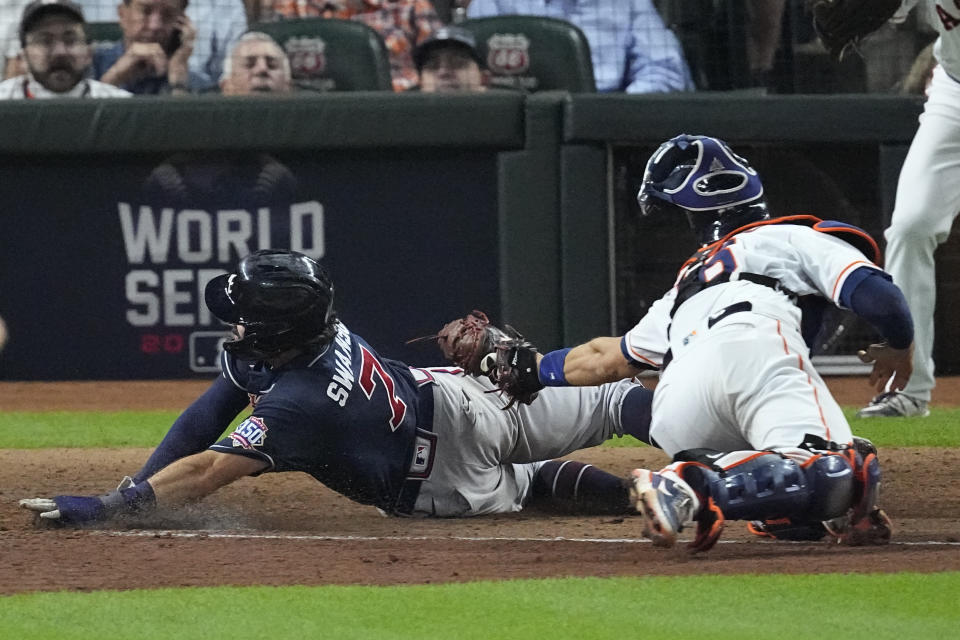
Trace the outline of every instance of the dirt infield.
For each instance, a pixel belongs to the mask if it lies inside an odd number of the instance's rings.
[[[187,512],[130,528],[107,530],[36,530],[28,513],[17,508],[17,499],[65,492],[94,493],[113,487],[122,476],[137,469],[149,454],[147,449],[0,451],[0,594],[39,590],[83,590],[212,585],[371,584],[430,583],[536,577],[847,571],[870,572],[960,570],[960,468],[954,450],[893,448],[881,450],[885,479],[883,503],[895,524],[894,542],[886,547],[848,548],[820,543],[790,544],[751,539],[740,523],[730,523],[721,543],[709,553],[691,557],[681,550],[657,550],[641,538],[638,518],[553,516],[532,511],[512,515],[459,520],[389,519],[334,494],[304,474],[270,474],[229,486]],[[0,411],[48,409],[180,409],[207,385],[193,382],[160,383],[0,383]],[[638,466],[661,466],[667,459],[655,450],[594,448],[572,456],[620,474]],[[854,405],[870,394],[863,379],[838,379],[829,383],[841,403]],[[947,379],[938,387],[937,404],[956,406],[960,379]]]

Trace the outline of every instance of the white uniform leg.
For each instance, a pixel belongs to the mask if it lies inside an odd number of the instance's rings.
[[[622,434],[619,413],[624,394],[637,385],[628,381],[595,387],[544,389],[532,405],[520,405],[504,412],[505,402],[485,378],[436,373],[433,429],[438,436],[437,450],[431,475],[422,485],[415,509],[418,513],[439,516],[456,516],[518,511],[528,499],[534,474],[542,462],[565,455],[575,450],[596,445],[616,434]]]
[[[735,324],[728,324],[700,338],[697,346],[669,365],[654,393],[651,436],[669,456],[690,448],[707,448],[723,451],[776,449],[797,447],[808,433],[844,444],[853,438],[847,422],[823,381],[810,364],[807,350],[798,331],[782,327],[777,320],[743,312]],[[725,363],[722,372],[717,363]]]
[[[960,211],[960,112],[956,109],[960,101],[960,85],[938,68],[931,85],[930,94],[919,128],[913,140],[899,177],[895,206],[890,226],[885,232],[887,243],[885,268],[903,291],[913,316],[915,328],[915,347],[912,377],[903,393],[928,402],[934,385],[934,363],[932,357],[934,337],[934,314],[936,287],[934,251],[948,236],[953,220]]]

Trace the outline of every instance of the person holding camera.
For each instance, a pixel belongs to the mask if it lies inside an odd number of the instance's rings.
[[[119,22],[124,38],[115,45],[94,51],[94,73],[99,80],[125,89],[137,95],[171,94],[176,95],[187,94],[204,86],[198,77],[189,71],[188,62],[194,47],[196,28],[184,13],[188,0],[123,0],[118,7]]]

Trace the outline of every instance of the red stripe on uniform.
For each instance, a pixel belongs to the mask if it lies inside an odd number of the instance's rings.
[[[814,400],[818,409],[821,422],[824,427],[826,435],[826,439],[830,441],[830,430],[825,418],[822,406],[819,400],[819,393],[816,386],[813,384],[811,376],[808,373],[807,381],[813,392]],[[786,354],[790,353],[786,339],[781,330],[781,323],[778,319],[777,324],[777,331],[780,336],[784,346],[784,350]],[[802,354],[797,353],[798,367],[801,371],[805,369]]]
[[[837,291],[839,285],[846,273],[853,268],[859,266],[867,266],[874,267],[872,263],[863,260],[859,260],[850,264],[842,270],[837,279],[831,293],[832,299],[836,301],[838,292]]]

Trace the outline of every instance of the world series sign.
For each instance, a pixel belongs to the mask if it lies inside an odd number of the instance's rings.
[[[316,158],[293,154],[287,157],[261,153],[181,154],[155,159],[121,159],[105,168],[102,162],[45,166],[43,171],[15,165],[0,166],[0,198],[14,223],[5,231],[4,246],[17,248],[0,254],[0,312],[9,326],[10,340],[0,357],[0,379],[173,378],[217,374],[220,348],[229,331],[204,305],[204,289],[209,279],[233,269],[240,258],[261,248],[296,249],[323,263],[336,283],[335,309],[347,325],[374,344],[380,354],[418,365],[441,364],[435,345],[405,343],[430,332],[465,309],[480,306],[496,314],[499,303],[496,246],[496,165],[493,154],[453,151],[428,157],[347,152]],[[446,275],[454,263],[466,275],[456,288],[450,287]],[[435,180],[454,165],[469,181]]]

